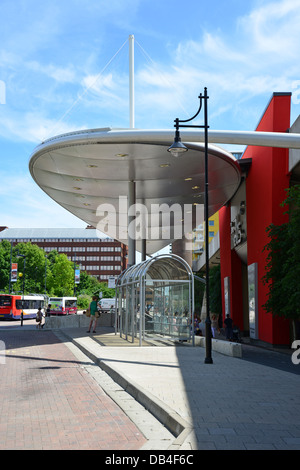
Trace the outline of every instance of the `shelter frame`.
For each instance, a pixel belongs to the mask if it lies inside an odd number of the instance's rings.
[[[191,268],[185,260],[175,254],[165,254],[152,257],[140,263],[130,267],[119,275],[116,284],[116,306],[115,333],[129,341],[134,342],[138,337],[140,347],[146,335],[150,337],[167,336],[171,339],[186,340],[192,339],[194,345],[194,278]]]

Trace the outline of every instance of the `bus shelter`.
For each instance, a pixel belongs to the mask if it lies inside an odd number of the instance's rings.
[[[120,335],[133,343],[135,338],[139,338],[140,346],[145,336],[159,337],[166,336],[172,339],[187,340],[193,337],[194,313],[194,280],[192,270],[185,260],[174,254],[157,256],[130,267],[121,274],[117,280],[116,287],[116,302],[117,306],[116,323],[116,334],[119,330]]]

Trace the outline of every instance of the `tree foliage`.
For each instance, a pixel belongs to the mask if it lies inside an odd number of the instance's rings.
[[[74,267],[72,262],[68,260],[67,256],[64,254],[60,254],[55,257],[54,261],[51,265],[51,273],[47,280],[47,289],[51,292],[55,292],[55,296],[71,296],[74,292]]]
[[[2,289],[9,285],[10,267],[10,256],[11,246],[9,242],[5,240],[3,240],[0,244],[0,289]]]
[[[79,308],[86,309],[90,303],[92,295],[96,295],[98,296],[101,291],[103,298],[113,298],[115,295],[115,289],[108,288],[106,283],[100,282],[94,277],[89,275],[84,271],[80,273],[80,283],[76,287],[76,294],[78,298],[78,304]]]
[[[268,287],[268,300],[263,306],[266,311],[275,315],[281,316],[291,320],[300,320],[300,236],[300,184],[287,189],[287,198],[283,201],[282,206],[287,208],[287,213],[289,216],[289,221],[279,226],[272,224],[267,228],[268,237],[271,239],[265,248],[268,252],[267,258],[266,271],[263,281]]]
[[[210,311],[218,315],[222,315],[222,305],[221,282],[221,270],[220,265],[209,268],[209,293]],[[200,315],[203,301],[205,294],[205,283],[195,282],[195,311],[197,315]],[[199,272],[197,274],[200,278],[203,273]]]
[[[222,313],[222,306],[221,283],[221,274],[220,265],[218,265],[211,268],[210,267],[209,275],[210,273],[209,279],[210,311],[216,314],[221,315]]]
[[[18,272],[19,276],[17,282],[11,282],[11,292],[23,292],[23,285],[25,294],[32,293],[46,293],[51,296],[73,296],[75,287],[77,297],[84,296],[85,300],[84,305],[90,300],[92,295],[98,295],[101,291],[103,297],[111,298],[115,296],[115,289],[108,289],[106,283],[100,283],[97,279],[83,271],[80,274],[80,283],[75,286],[74,281],[75,268],[73,262],[69,260],[65,254],[60,254],[55,250],[49,253],[45,253],[43,249],[32,243],[20,243],[13,247],[7,240],[3,240],[0,244],[0,291],[8,293],[11,267],[10,261],[13,263],[18,263]]]

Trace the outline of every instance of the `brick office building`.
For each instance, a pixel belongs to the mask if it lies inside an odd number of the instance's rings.
[[[127,246],[119,241],[107,237],[99,238],[99,232],[94,228],[89,226],[84,229],[80,228],[16,228],[0,227],[0,240],[7,240],[15,245],[21,242],[30,242],[40,247],[47,253],[56,250],[60,254],[66,254],[69,259],[76,262],[80,269],[95,277],[102,282],[107,281],[109,277],[114,277],[119,275],[127,266]]]

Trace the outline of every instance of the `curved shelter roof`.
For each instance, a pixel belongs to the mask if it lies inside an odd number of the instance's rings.
[[[160,205],[160,209],[170,215],[170,207],[176,208],[179,217],[171,214],[170,222],[172,227],[183,224],[184,204],[204,204],[204,144],[193,140],[200,140],[196,137],[186,144],[189,149],[181,158],[174,158],[167,150],[174,140],[174,130],[164,131],[127,129],[122,130],[106,128],[74,132],[55,137],[44,142],[35,149],[30,159],[29,166],[32,177],[42,190],[63,207],[87,223],[94,226],[111,237],[127,243],[127,218],[124,204],[120,204],[120,196],[126,198],[128,194],[128,181],[136,181],[136,202],[144,205],[147,209],[148,218],[147,249],[148,254],[154,253],[174,240],[174,232],[160,232],[159,240],[150,230],[156,223],[161,230],[163,226],[163,218],[150,218],[154,205]],[[237,189],[241,180],[240,168],[236,160],[229,152],[210,144],[208,149],[209,173],[209,215],[213,214],[230,199]],[[97,210],[99,206],[109,212],[109,222],[105,230],[98,225],[101,215]],[[193,228],[200,222],[193,216]],[[139,239],[135,247],[140,250]]]
[[[117,280],[117,286],[120,287],[132,283],[140,283],[143,278],[150,280],[170,281],[174,280],[178,281],[191,281],[193,274],[191,268],[185,260],[174,254],[163,254],[146,260],[129,268],[121,273]]]

